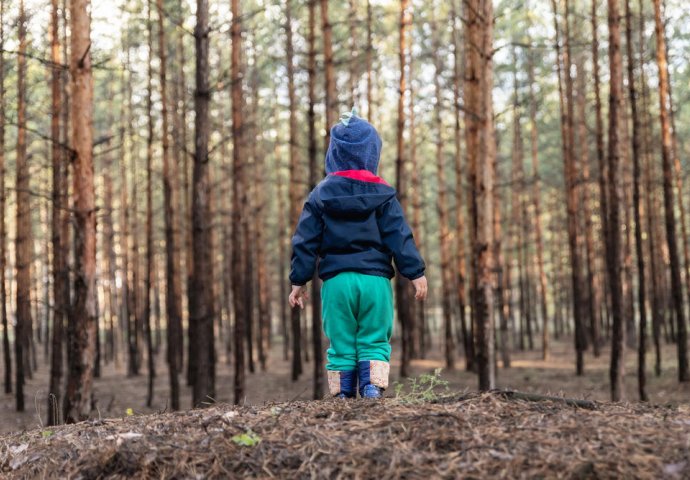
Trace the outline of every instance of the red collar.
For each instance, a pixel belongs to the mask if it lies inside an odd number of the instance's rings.
[[[380,177],[374,174],[367,170],[345,170],[332,173],[334,175],[348,178],[361,181],[373,183],[388,185],[388,183]]]

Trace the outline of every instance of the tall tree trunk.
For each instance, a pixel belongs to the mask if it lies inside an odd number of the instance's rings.
[[[461,147],[462,136],[461,125],[461,114],[462,110],[461,99],[461,82],[463,77],[462,66],[462,42],[457,23],[459,13],[455,0],[453,0],[452,7],[453,77],[454,123],[455,174],[456,178],[455,191],[456,213],[456,230],[455,234],[457,238],[456,253],[457,283],[458,307],[459,313],[458,324],[461,332],[467,372],[474,370],[474,346],[467,323],[466,268],[466,224],[465,220],[466,206],[466,200],[465,189],[463,185],[463,161]],[[413,175],[418,174],[416,165],[412,165]],[[413,191],[418,194],[419,185],[413,187]],[[411,105],[414,105],[414,98],[411,98]]]
[[[396,187],[398,198],[404,211],[406,207],[406,181],[404,155],[405,99],[406,88],[405,83],[405,72],[407,45],[408,16],[409,0],[401,0],[399,14],[399,38],[398,47],[399,69],[398,96],[396,139]],[[400,372],[401,377],[406,377],[410,375],[411,345],[412,337],[411,333],[413,318],[411,318],[409,305],[410,301],[407,282],[398,272],[395,282],[396,306],[397,314],[402,331],[402,354]],[[446,352],[446,361],[448,366],[448,352]]]
[[[323,38],[324,65],[325,73],[324,71],[325,110],[325,118],[326,122],[325,129],[324,149],[327,150],[330,140],[330,129],[336,121],[338,105],[335,80],[335,70],[333,57],[332,38],[332,26],[329,20],[328,11],[329,0],[320,0]],[[292,39],[288,43],[292,50]],[[290,60],[288,65],[293,68]],[[292,53],[287,56],[292,58]]]
[[[292,24],[292,0],[286,0],[285,8],[286,20],[286,44],[289,110],[289,159],[290,181],[289,199],[290,209],[290,225],[293,229],[297,224],[299,217],[303,193],[300,187],[303,177],[298,155],[297,134],[296,101],[294,79]],[[292,359],[291,372],[292,381],[296,381],[302,373],[301,336],[300,312],[298,308],[292,308],[291,314]],[[327,6],[323,0],[321,4],[323,18],[326,18],[325,25],[327,21]],[[326,124],[326,132],[329,128],[329,116],[327,107]],[[330,24],[328,30],[330,40]],[[327,97],[326,102],[328,106],[329,97]],[[326,32],[324,29],[324,42]]]
[[[435,148],[436,152],[437,182],[438,193],[437,206],[439,217],[440,264],[442,281],[442,301],[445,363],[447,369],[455,369],[455,348],[452,328],[453,304],[452,300],[453,284],[451,265],[452,258],[446,186],[445,159],[443,148],[443,137],[442,106],[443,98],[440,81],[443,67],[441,55],[436,55],[434,65],[435,70],[434,79],[434,88],[436,100],[434,111],[434,124],[436,132]],[[439,52],[441,43],[439,28],[435,23],[432,15],[432,42],[435,51]],[[399,186],[398,191],[400,196],[401,189]],[[401,92],[405,91],[401,87]],[[402,136],[402,131],[398,134]]]
[[[6,227],[5,216],[6,212],[5,169],[5,97],[4,38],[4,22],[5,4],[3,1],[0,5],[0,313],[3,330],[4,387],[5,394],[12,393],[12,367],[7,310],[7,295],[5,279],[6,267]]]
[[[528,53],[528,64],[530,108],[530,136],[532,171],[532,200],[534,211],[534,219],[533,224],[536,247],[536,259],[539,281],[540,304],[542,321],[542,359],[546,361],[549,357],[549,335],[548,300],[547,280],[544,265],[541,210],[541,196],[538,147],[537,104],[534,89],[535,78],[534,71],[534,53],[531,49]]]
[[[179,273],[177,233],[175,229],[176,222],[174,210],[178,204],[175,179],[178,175],[176,162],[170,160],[170,145],[168,133],[169,118],[168,113],[167,80],[167,47],[164,20],[163,0],[157,0],[158,20],[158,34],[160,67],[159,71],[160,81],[162,128],[163,191],[165,233],[166,273],[167,355],[166,354],[169,371],[171,408],[178,411],[180,407],[179,398],[179,371],[182,366],[178,364],[179,356],[177,349],[179,345],[179,338],[182,334],[181,304],[182,290]]]
[[[26,17],[23,0],[19,1],[19,18],[18,22],[19,48],[17,63],[17,121],[18,127],[16,151],[16,202],[17,207],[15,252],[16,280],[16,309],[15,344],[16,379],[15,380],[16,408],[19,412],[24,411],[24,378],[26,365],[27,333],[30,329],[31,317],[31,301],[30,297],[31,283],[32,236],[31,227],[31,211],[29,187],[29,168],[27,164],[26,125]]]
[[[581,208],[584,219],[585,257],[587,296],[587,310],[589,321],[589,335],[593,348],[594,357],[600,357],[600,339],[599,339],[601,291],[598,277],[596,273],[596,263],[592,213],[590,199],[590,161],[586,111],[586,73],[584,69],[585,57],[584,49],[578,53],[575,61],[577,74],[576,84],[577,130],[580,169],[582,173],[581,182],[582,186],[581,193]],[[588,330],[583,324],[583,330]]]
[[[473,310],[476,340],[476,359],[479,376],[479,390],[493,389],[495,383],[493,313],[493,282],[491,272],[494,265],[491,253],[493,205],[492,192],[495,173],[491,167],[495,153],[492,94],[493,79],[492,64],[493,40],[493,6],[491,0],[468,0],[465,4],[466,31],[465,40],[466,67],[464,97],[465,108],[468,112],[466,119],[466,144],[468,163],[468,181],[471,190],[470,211],[470,233],[472,249],[472,271]]]
[[[601,231],[602,245],[605,259],[608,255],[608,247],[607,243],[609,238],[608,215],[608,193],[606,184],[608,173],[604,148],[604,142],[602,106],[600,89],[599,58],[598,28],[597,15],[597,0],[592,0],[591,13],[592,37],[592,56],[595,104],[595,124],[596,152],[598,168],[598,179],[600,211]],[[601,303],[608,308],[606,289],[602,293]],[[600,339],[593,338],[593,342],[601,342]]]
[[[212,287],[213,283],[210,206],[209,153],[208,149],[209,133],[209,108],[211,93],[209,82],[209,45],[208,0],[197,0],[196,24],[194,32],[196,65],[195,74],[195,141],[192,206],[192,233],[193,265],[190,285],[189,314],[189,323],[195,323],[196,358],[188,361],[195,361],[192,395],[192,407],[199,406],[203,403],[210,402],[215,395],[214,360],[214,333],[213,326],[214,312]],[[237,7],[237,0],[233,0],[233,7]],[[233,15],[233,23],[238,17]],[[234,8],[233,14],[237,12]]]
[[[244,145],[243,140],[243,118],[242,114],[243,100],[241,69],[241,53],[242,49],[241,36],[241,14],[238,0],[232,0],[232,24],[231,31],[232,45],[231,68],[232,124],[233,148],[233,218],[232,239],[233,245],[232,258],[233,296],[235,319],[234,339],[235,357],[234,402],[239,405],[245,394],[245,351],[244,346],[247,314],[243,283],[249,279],[244,278],[245,265],[241,254],[244,248],[243,228],[242,215],[243,197],[245,168],[242,149]]]
[[[664,27],[661,9],[661,0],[654,0],[656,44],[656,53],[659,77],[659,109],[662,139],[662,150],[663,184],[666,232],[670,263],[672,296],[675,313],[677,332],[678,376],[680,382],[690,381],[690,372],[688,368],[687,339],[687,330],[683,306],[683,297],[678,250],[675,227],[673,188],[673,173],[671,164],[672,146],[668,106],[669,98],[668,90],[669,84]],[[682,198],[677,199],[682,203]]]
[[[573,295],[573,309],[575,328],[576,372],[581,376],[584,372],[584,334],[582,322],[582,289],[583,283],[582,278],[578,221],[577,214],[578,190],[576,158],[573,153],[574,137],[573,118],[573,100],[570,53],[569,24],[569,1],[565,2],[564,26],[565,52],[561,55],[557,14],[558,10],[556,0],[551,0],[554,14],[554,26],[556,35],[557,70],[560,102],[562,143],[566,192],[568,235],[571,263],[571,276]],[[563,88],[565,82],[565,93]]]
[[[632,147],[634,187],[633,199],[635,230],[635,242],[637,259],[638,281],[639,329],[638,362],[638,390],[641,401],[647,401],[645,360],[646,346],[647,311],[646,306],[646,284],[642,224],[642,203],[640,189],[641,176],[640,155],[640,140],[641,136],[639,114],[637,107],[637,94],[635,80],[634,55],[632,33],[632,24],[633,18],[630,6],[630,0],[625,0],[626,25],[627,63],[628,84],[632,123]]]
[[[315,111],[316,97],[315,89],[316,77],[316,0],[310,0],[309,5],[309,24],[308,39],[309,47],[307,68],[308,72],[308,109],[307,114],[308,134],[309,186],[310,190],[316,186],[319,175],[319,165],[317,156],[316,123]],[[324,395],[324,377],[321,314],[321,301],[318,275],[315,274],[312,283],[312,337],[314,361],[314,374],[313,399],[321,399]]]
[[[607,260],[613,321],[612,332],[612,346],[610,370],[611,394],[613,401],[618,401],[622,399],[624,394],[623,385],[623,375],[624,371],[623,358],[625,345],[624,340],[625,335],[623,319],[625,305],[622,296],[621,273],[621,236],[619,212],[620,198],[618,180],[620,156],[619,136],[622,100],[622,63],[620,47],[620,18],[617,0],[608,0],[609,46],[610,69],[609,122],[608,170],[609,200],[608,225],[610,238],[608,242]]]
[[[93,104],[93,83],[91,70],[90,39],[90,0],[70,0],[71,33],[71,92],[73,97],[71,105],[74,182],[73,183],[75,224],[74,299],[68,321],[68,355],[69,363],[66,393],[64,403],[64,420],[69,423],[80,421],[88,417],[91,410],[91,402],[96,336],[97,308],[96,289],[96,213],[94,185],[92,112]]]
[[[152,62],[154,54],[153,47],[153,26],[151,12],[152,7],[150,1],[147,8],[147,33],[148,49],[147,94],[146,104],[148,124],[146,159],[146,224],[145,228],[146,244],[145,274],[144,285],[144,310],[143,319],[146,338],[148,363],[147,406],[151,407],[153,400],[153,390],[155,371],[151,317],[152,312],[151,301],[153,274],[153,202],[152,185],[154,128],[153,123],[152,103],[153,91],[153,73]]]
[[[51,83],[51,148],[52,170],[52,216],[51,220],[52,236],[52,265],[54,313],[53,317],[51,363],[48,402],[48,425],[56,425],[60,423],[60,405],[63,365],[63,330],[69,304],[69,275],[66,262],[67,239],[62,236],[67,209],[64,202],[66,193],[67,152],[61,142],[60,120],[62,116],[61,72],[55,65],[52,70]],[[50,27],[51,45],[51,60],[56,65],[61,64],[62,58],[60,50],[58,6],[57,0],[51,0],[51,23]],[[2,270],[4,274],[4,264]]]

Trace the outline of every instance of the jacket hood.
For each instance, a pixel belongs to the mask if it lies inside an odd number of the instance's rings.
[[[330,135],[330,141],[325,160],[326,174],[347,170],[367,170],[373,174],[377,173],[382,143],[380,136],[374,127],[365,120],[352,114],[346,122],[340,122],[331,128]]]
[[[367,215],[388,201],[396,195],[395,189],[387,184],[365,182],[337,176],[330,175],[320,184],[318,198],[323,207],[324,211],[330,214],[345,217]]]

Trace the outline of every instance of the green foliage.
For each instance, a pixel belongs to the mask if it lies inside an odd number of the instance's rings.
[[[441,368],[436,368],[433,373],[423,374],[421,376],[409,379],[407,383],[407,391],[405,392],[405,384],[396,381],[394,386],[396,399],[401,402],[410,404],[427,402],[437,400],[443,393],[448,391],[448,381],[441,378]]]
[[[248,429],[245,433],[239,434],[232,437],[231,440],[236,444],[240,446],[249,447],[253,447],[257,445],[261,442],[261,437],[259,436],[250,429]]]
[[[54,434],[54,431],[50,430],[45,430],[41,432],[43,438],[48,438]]]

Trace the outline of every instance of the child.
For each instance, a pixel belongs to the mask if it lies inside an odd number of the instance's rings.
[[[388,387],[389,363],[391,350],[390,341],[393,323],[393,298],[390,280],[394,276],[393,259],[400,273],[413,282],[418,300],[424,300],[427,292],[424,263],[416,247],[411,230],[406,222],[394,189],[376,175],[382,142],[375,128],[365,120],[356,116],[354,111],[344,114],[340,122],[331,129],[331,138],[325,161],[327,176],[310,194],[304,206],[292,243],[293,249],[290,278],[292,289],[289,299],[290,306],[303,308],[308,295],[305,285],[312,277],[318,260],[319,277],[324,281],[321,292],[324,331],[329,341],[327,370],[330,394],[340,398],[355,398],[359,379],[359,393],[362,398],[381,398],[383,390]]]

